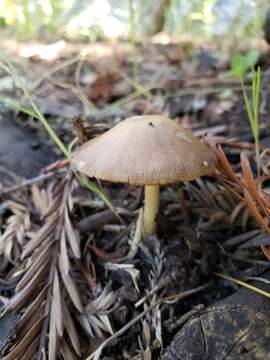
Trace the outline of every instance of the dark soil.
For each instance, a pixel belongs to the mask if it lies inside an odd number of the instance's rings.
[[[0,125],[1,133],[0,150],[1,182],[8,177],[8,172],[12,172],[17,176],[28,178],[34,177],[38,175],[42,168],[56,160],[56,155],[52,148],[41,139],[34,131],[21,127],[16,123],[14,121],[14,114],[7,112],[0,117]]]

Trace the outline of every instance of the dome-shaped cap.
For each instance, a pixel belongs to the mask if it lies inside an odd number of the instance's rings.
[[[154,115],[145,115],[128,118],[100,136],[83,144],[75,153],[73,163],[78,170],[88,176],[110,181],[128,183],[136,185],[153,185],[173,183],[179,181],[188,181],[213,172],[215,167],[216,157],[205,144],[204,144],[188,130],[183,128],[175,122],[164,116]]]

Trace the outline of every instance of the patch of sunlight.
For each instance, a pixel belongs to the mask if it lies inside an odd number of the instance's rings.
[[[118,18],[113,16],[112,9],[111,5],[109,0],[98,0],[100,1],[95,1],[91,4],[81,13],[77,16],[72,19],[67,26],[66,30],[67,34],[71,36],[77,33],[78,28],[88,28],[92,25],[96,25],[100,26],[106,37],[112,38],[116,38],[123,34],[126,30],[126,24],[122,20]]]

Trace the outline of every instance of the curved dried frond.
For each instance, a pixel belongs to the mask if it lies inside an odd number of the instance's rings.
[[[70,260],[74,258],[80,258],[79,238],[70,219],[70,213],[72,209],[71,192],[73,179],[67,176],[63,181],[50,184],[46,190],[40,190],[36,187],[33,188],[33,202],[42,217],[44,224],[37,232],[31,234],[30,239],[27,243],[22,243],[23,247],[21,258],[25,261],[26,271],[16,286],[16,294],[11,298],[6,307],[6,311],[18,311],[23,310],[23,314],[17,325],[16,342],[6,355],[5,360],[16,360],[20,354],[27,354],[27,359],[32,358],[42,359],[45,352],[50,360],[57,359],[58,352],[81,355],[79,338],[67,303],[73,303],[76,313],[83,313],[83,308],[76,284],[72,274]],[[69,338],[68,344],[63,337],[66,333]]]
[[[237,219],[244,229],[247,221],[246,216],[247,215],[245,211],[246,207],[244,200],[240,199],[234,191],[230,191],[229,187],[219,184],[215,184],[209,181],[204,181],[200,179],[196,181],[198,186],[190,183],[185,183],[185,189],[188,194],[190,199],[194,199],[196,202],[196,206],[192,208],[192,212],[202,215],[206,222],[200,224],[200,227],[207,228],[219,223],[222,224],[231,224],[237,221]]]
[[[108,286],[103,289],[101,294],[94,300],[87,305],[84,310],[83,314],[79,315],[78,319],[83,327],[90,337],[94,338],[99,336],[99,338],[103,337],[103,331],[108,333],[113,334],[113,331],[108,315],[113,309],[114,304],[116,299],[116,295],[113,291],[109,291]]]
[[[149,278],[149,287],[146,292],[145,300],[144,305],[144,310],[151,309],[149,308],[153,307],[146,315],[144,320],[142,320],[142,336],[139,337],[139,345],[141,354],[143,354],[143,358],[152,359],[152,350],[162,347],[163,342],[162,337],[162,332],[161,313],[160,306],[158,305],[154,307],[153,306],[156,302],[158,298],[157,291],[160,287],[160,285],[166,281],[164,277],[164,255],[157,246],[153,259],[152,270],[150,271]]]
[[[0,268],[1,272],[9,263],[14,263],[20,258],[21,250],[25,243],[27,235],[26,234],[30,227],[31,226],[29,213],[27,209],[24,205],[17,203],[13,201],[7,201],[6,205],[9,210],[13,213],[8,219],[6,228],[4,232],[0,237],[0,257],[2,257]]]
[[[237,175],[235,174],[226,157],[221,147],[218,147],[217,154],[219,161],[218,176],[226,187],[233,191],[237,196],[243,200],[250,213],[258,223],[263,231],[270,235],[270,206],[269,197],[263,191],[262,184],[265,179],[265,176],[259,176],[255,179],[251,169],[251,166],[245,153],[241,153],[241,161],[242,175]],[[265,246],[269,241],[268,236],[266,240],[260,239],[260,245],[267,258],[269,257],[269,252]]]

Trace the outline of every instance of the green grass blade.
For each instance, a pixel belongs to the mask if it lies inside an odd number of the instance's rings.
[[[257,132],[258,134],[259,116],[259,104],[260,94],[261,78],[260,67],[258,67],[257,73],[253,76],[255,76],[255,82],[254,80],[255,86],[254,103],[254,113],[255,121],[257,125]]]
[[[222,273],[221,273],[216,272],[212,274],[214,275],[221,278],[234,283],[241,286],[253,291],[268,298],[270,298],[270,293],[264,290],[254,286],[245,282],[227,275]]]
[[[101,199],[106,205],[114,214],[116,217],[120,222],[120,223],[125,224],[125,223],[121,217],[117,212],[115,208],[111,202],[101,189],[96,185],[88,180],[87,178],[82,176],[74,169],[73,170],[74,174],[81,184],[91,191],[98,195]]]
[[[18,101],[4,96],[0,96],[0,102],[2,102],[4,106],[6,106],[11,109],[15,111],[18,111],[25,114],[30,116],[36,119],[38,119],[38,117],[35,112],[34,112],[29,109],[22,106]]]
[[[245,103],[246,109],[248,116],[248,118],[253,135],[255,138],[256,130],[256,126],[254,123],[254,116],[250,101],[247,95],[245,87],[242,76],[240,76],[240,81],[243,94]]]
[[[20,77],[10,61],[4,54],[1,50],[0,52],[0,59],[3,63],[3,67],[11,76],[16,82],[22,90],[25,96],[33,109],[33,111],[23,107],[17,101],[9,99],[2,97],[3,102],[19,111],[38,119],[47,131],[49,135],[62,152],[71,163],[72,159],[72,155],[70,151],[66,148],[64,144],[59,138],[55,132],[51,127],[45,117],[41,113],[33,101],[31,96],[21,80]],[[119,221],[123,223],[122,219],[117,212],[112,203],[104,193],[94,184],[89,181],[84,179],[73,169],[75,175],[80,182],[80,183],[93,192],[97,194],[112,211],[119,220]]]
[[[4,55],[2,51],[0,53],[0,57],[1,61],[5,64],[7,69],[9,73],[19,86],[23,92],[25,96],[29,102],[34,111],[34,112],[48,133],[53,140],[66,157],[70,160],[71,160],[71,155],[68,151],[64,144],[59,138],[52,128],[50,126],[48,122],[44,116],[41,113],[33,101],[31,96],[26,88],[22,82],[16,70],[11,63],[8,58]]]
[[[252,96],[253,108],[255,111],[255,102],[256,86],[256,79],[255,70],[253,67],[252,72]]]
[[[252,75],[252,88],[251,86],[252,94],[252,103],[249,99],[247,95],[246,87],[244,83],[242,74],[239,76],[242,90],[249,122],[253,136],[255,144],[256,160],[257,166],[257,170],[258,176],[260,173],[260,159],[259,136],[259,104],[260,96],[261,76],[260,69],[258,66],[257,72],[253,68]]]

